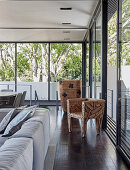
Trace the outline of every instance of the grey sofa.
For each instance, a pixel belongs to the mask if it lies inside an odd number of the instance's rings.
[[[0,170],[28,170],[43,170],[44,166],[44,162],[48,147],[50,139],[50,118],[49,111],[46,109],[37,109],[33,117],[27,120],[22,126],[20,130],[10,137],[1,137],[1,134],[0,137]],[[7,114],[7,110],[5,109],[0,109],[0,121]]]

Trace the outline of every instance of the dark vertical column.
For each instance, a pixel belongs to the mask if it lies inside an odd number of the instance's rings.
[[[17,92],[17,43],[15,43],[15,92]]]
[[[82,45],[82,98],[85,98],[86,96],[86,42],[83,42]]]
[[[50,100],[50,43],[48,43],[48,100]]]
[[[92,50],[93,44],[92,31],[93,30],[89,29],[89,88],[90,96],[88,97],[92,98],[92,56],[93,50],[92,52],[93,48]]]
[[[102,82],[101,86],[102,84],[102,99],[104,99],[106,101],[105,106],[103,121],[102,126],[103,129],[106,129],[107,125],[107,0],[102,0],[102,37],[101,48],[102,46],[101,50],[102,54],[101,56],[102,60],[102,73],[101,80],[102,78],[101,84]]]

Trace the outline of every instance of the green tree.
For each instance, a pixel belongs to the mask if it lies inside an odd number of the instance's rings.
[[[126,0],[122,1],[122,11],[120,11],[121,15],[120,16],[120,24],[121,22],[119,29],[120,27],[120,39],[121,55],[121,59],[122,65],[130,65],[130,32],[129,26],[130,24],[129,20],[130,16],[130,9],[129,0]],[[117,59],[117,12],[115,12],[115,13],[109,21],[108,24],[108,64],[111,65],[116,65]]]
[[[48,44],[44,43],[30,43],[26,44],[19,44],[18,47],[18,55],[17,53],[18,59],[17,58],[18,67],[18,79],[21,81],[47,81],[48,75]],[[81,57],[81,44],[61,43],[53,43],[52,45],[51,43],[51,47],[50,68],[50,73],[51,81],[58,81],[64,77],[64,79],[81,79],[82,55]]]
[[[14,53],[14,44],[8,43],[4,44],[0,44],[0,80],[3,81],[13,81],[14,79],[15,66],[14,55],[15,51]]]

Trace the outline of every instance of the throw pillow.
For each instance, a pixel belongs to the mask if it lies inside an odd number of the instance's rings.
[[[10,136],[17,132],[21,127],[24,121],[25,121],[31,117],[32,117],[36,109],[36,107],[32,107],[34,108],[26,109],[22,110],[21,112],[14,117],[14,119],[12,119],[12,120],[8,125],[5,130],[4,134],[1,136],[5,137]]]
[[[16,108],[18,109],[11,109],[8,113],[3,119],[0,123],[0,134],[4,133],[5,130],[7,126],[11,121],[22,109],[20,108]]]

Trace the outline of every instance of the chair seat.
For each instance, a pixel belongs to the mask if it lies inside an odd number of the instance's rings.
[[[76,112],[74,113],[70,113],[69,116],[74,118],[81,119],[82,115],[82,112]]]

